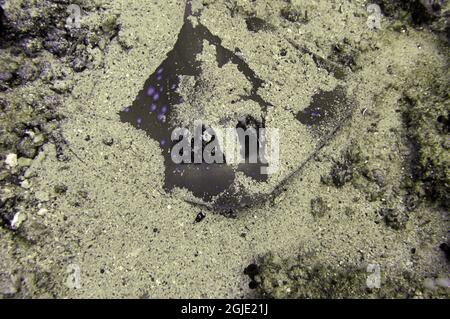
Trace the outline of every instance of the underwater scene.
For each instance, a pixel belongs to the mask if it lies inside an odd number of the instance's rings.
[[[450,0],[0,0],[0,299],[450,299],[450,71]],[[213,315],[214,309],[189,306],[180,313]],[[254,311],[267,315],[263,304]]]

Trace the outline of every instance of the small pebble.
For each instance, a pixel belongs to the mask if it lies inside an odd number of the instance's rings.
[[[30,184],[29,180],[25,180],[21,182],[21,187],[25,189],[29,189],[31,186],[31,182]]]
[[[17,230],[20,226],[27,218],[26,214],[21,212],[19,212],[15,214],[12,221],[11,222],[11,227],[16,230],[16,228]]]
[[[198,223],[202,221],[206,216],[203,212],[199,212],[201,213],[198,213],[195,219],[195,223]]]
[[[36,213],[40,216],[43,216],[47,214],[48,212],[48,210],[44,208],[42,208]]]

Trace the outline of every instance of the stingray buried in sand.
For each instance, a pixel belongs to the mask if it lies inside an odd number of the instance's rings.
[[[318,91],[311,99],[311,106],[297,113],[287,110],[280,110],[260,96],[259,91],[266,83],[250,67],[241,56],[238,47],[233,51],[224,47],[219,36],[212,34],[200,21],[201,12],[195,15],[190,15],[189,3],[186,8],[185,20],[173,49],[168,53],[166,58],[149,78],[135,100],[132,106],[125,108],[120,114],[121,120],[143,130],[160,145],[165,165],[165,190],[170,191],[176,188],[187,189],[192,195],[186,196],[186,200],[208,206],[226,212],[239,208],[251,206],[268,198],[275,193],[287,178],[300,169],[307,160],[318,151],[348,116],[352,108],[346,95],[345,83],[341,83],[329,92]],[[245,161],[237,165],[232,165],[232,161],[226,156],[223,145],[214,149],[225,160],[221,163],[187,163],[175,164],[171,156],[171,150],[179,140],[172,140],[172,133],[176,127],[190,126],[196,121],[202,121],[204,126],[191,135],[201,137],[207,129],[216,129],[217,125],[251,131],[258,142],[257,162],[247,161],[255,150],[248,150],[249,140],[240,140],[240,147]],[[276,157],[270,155],[268,164],[263,150],[267,150],[268,136],[261,136],[260,129],[268,130],[273,129],[280,130],[281,138],[301,132],[301,136],[306,136],[300,147],[294,145],[288,153],[282,150],[290,147],[273,139],[272,143],[277,143],[282,155],[290,153],[289,161],[278,170],[269,175],[264,173],[268,166],[278,165]],[[211,75],[210,69],[214,69],[217,74],[224,72],[225,68],[237,70],[236,78],[241,77],[246,88],[234,87],[228,90],[236,94],[226,102],[225,113],[218,109],[212,109],[213,116],[207,115],[205,108],[223,103],[215,103],[216,96],[210,92],[222,84],[217,84]],[[290,126],[277,127],[277,117],[284,119],[289,116]],[[209,46],[215,58],[211,60],[202,58]],[[200,147],[202,151],[208,146],[204,141]]]

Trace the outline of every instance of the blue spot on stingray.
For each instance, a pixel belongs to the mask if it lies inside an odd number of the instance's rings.
[[[139,117],[139,119],[138,117],[136,121],[137,123],[139,126],[142,122],[142,118]]]
[[[157,108],[156,104],[151,104],[150,107],[150,112],[154,112]]]
[[[163,114],[167,113],[168,109],[167,106],[163,106],[161,109],[161,114]]]
[[[158,75],[156,79],[158,80],[156,81],[161,81],[162,79],[162,75]]]
[[[153,86],[149,86],[148,90],[147,91],[147,95],[149,96],[153,96],[155,92],[155,88]]]
[[[160,94],[159,93],[155,93],[153,96],[153,100],[156,101],[158,101],[160,97]]]
[[[158,69],[157,72],[158,75],[162,74],[162,73],[164,70],[164,68],[162,67]]]

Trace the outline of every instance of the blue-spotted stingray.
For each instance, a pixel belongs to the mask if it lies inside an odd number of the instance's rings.
[[[217,64],[220,68],[228,63],[233,63],[253,87],[247,96],[240,96],[241,101],[251,100],[261,107],[261,118],[248,117],[236,119],[236,127],[252,127],[256,129],[265,127],[267,110],[274,106],[264,100],[258,93],[264,82],[237,53],[224,47],[220,38],[210,32],[208,28],[199,22],[193,24],[189,18],[200,14],[192,15],[191,2],[187,1],[185,11],[184,22],[173,49],[168,53],[166,58],[148,78],[132,105],[120,112],[121,120],[147,132],[148,136],[159,143],[165,166],[165,190],[169,192],[175,188],[186,188],[192,195],[186,200],[206,205],[222,212],[229,213],[237,209],[254,205],[265,200],[277,192],[284,179],[274,187],[270,193],[253,194],[235,186],[236,172],[242,172],[256,183],[266,183],[267,175],[261,174],[262,163],[251,164],[246,162],[234,167],[225,163],[175,164],[172,160],[170,153],[175,141],[171,141],[171,135],[176,125],[175,110],[184,102],[177,90],[182,76],[198,77],[201,72],[201,62],[195,58],[203,51],[204,40],[215,47]],[[317,137],[317,151],[327,139],[337,128],[344,117],[340,118],[337,111],[347,105],[345,94],[340,88],[331,92],[320,93],[313,97],[310,107],[295,115],[298,121],[314,130]],[[337,125],[319,125],[328,118],[334,118]],[[303,165],[307,158],[297,165],[287,177],[291,175]]]

